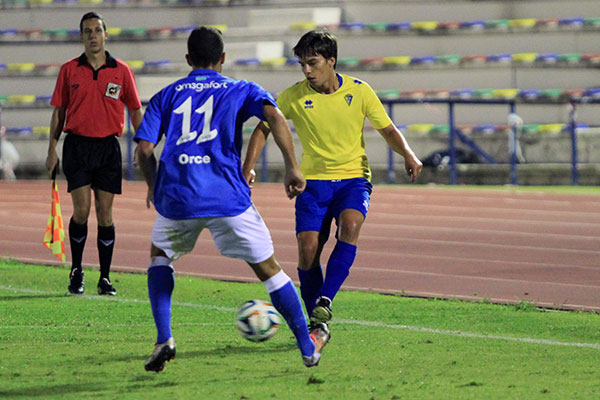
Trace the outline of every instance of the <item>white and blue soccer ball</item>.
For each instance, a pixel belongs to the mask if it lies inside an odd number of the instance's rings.
[[[239,309],[236,315],[236,326],[243,337],[248,340],[254,342],[262,342],[271,338],[277,331],[282,322],[281,316],[271,303],[261,300],[250,300],[243,304]]]

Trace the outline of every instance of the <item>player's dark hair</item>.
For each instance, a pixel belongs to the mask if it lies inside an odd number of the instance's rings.
[[[194,67],[208,67],[218,63],[223,53],[224,48],[224,44],[221,31],[213,27],[200,26],[202,27],[195,28],[190,34],[187,45],[190,59]]]
[[[99,19],[102,23],[102,25],[105,32],[106,30],[106,24],[104,20],[103,16],[95,12],[89,12],[85,14],[81,17],[80,24],[80,33],[83,33],[83,23],[85,20],[92,19]]]
[[[299,58],[302,58],[321,55],[326,59],[333,57],[336,61],[334,68],[337,63],[337,38],[332,34],[326,31],[317,31],[313,30],[304,34],[293,49],[295,56]]]

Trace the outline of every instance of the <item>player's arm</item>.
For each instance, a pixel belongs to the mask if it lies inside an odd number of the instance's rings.
[[[52,177],[52,174],[58,162],[58,157],[56,148],[64,127],[66,114],[66,109],[61,107],[54,107],[50,124],[50,130],[48,152],[45,165],[48,171],[49,176]]]
[[[150,204],[152,203],[153,199],[154,186],[156,181],[157,165],[157,161],[154,155],[155,144],[141,139],[140,139],[135,150],[135,157],[147,184],[148,188],[146,203],[147,208],[150,208]]]
[[[256,175],[254,169],[254,167],[265,145],[268,136],[271,130],[261,121],[260,121],[251,135],[248,145],[242,169],[245,178],[248,185],[252,188]]]
[[[401,155],[404,159],[405,165],[405,169],[412,182],[416,180],[422,169],[423,165],[414,153],[403,135],[399,129],[393,124],[391,124],[386,127],[378,130],[378,131],[384,138],[392,150]]]
[[[135,131],[137,132],[137,130],[142,121],[143,117],[142,107],[141,109],[141,107],[134,110],[129,109],[129,113],[131,122]]]
[[[263,113],[269,125],[270,129],[273,133],[273,137],[283,156],[285,165],[286,172],[284,182],[286,193],[290,199],[298,195],[304,191],[306,182],[300,170],[295,156],[293,143],[291,133],[288,125],[283,115],[279,109],[270,104],[263,105]]]

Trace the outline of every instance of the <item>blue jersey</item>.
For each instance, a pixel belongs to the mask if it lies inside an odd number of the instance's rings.
[[[143,140],[157,144],[165,136],[164,148],[160,159],[154,193],[154,203],[157,210],[164,217],[174,219],[232,216],[240,214],[251,205],[250,190],[241,171],[242,126],[247,119],[254,116],[264,120],[263,111],[264,102],[277,106],[272,96],[256,83],[231,79],[211,70],[194,70],[185,78],[181,79],[166,87],[152,97],[134,139]]]

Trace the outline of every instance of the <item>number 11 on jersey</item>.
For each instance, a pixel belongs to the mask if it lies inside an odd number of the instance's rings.
[[[196,130],[191,131],[192,101],[192,97],[190,96],[176,109],[172,112],[175,114],[183,114],[181,129],[181,135],[175,144],[177,145],[191,141],[197,138],[196,144],[212,140],[218,135],[218,129],[210,129],[213,111],[214,98],[212,94],[202,105],[193,111],[199,114],[204,114],[204,120],[202,132],[199,136]]]

